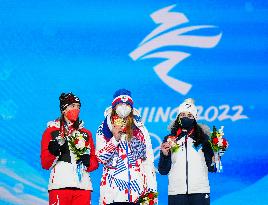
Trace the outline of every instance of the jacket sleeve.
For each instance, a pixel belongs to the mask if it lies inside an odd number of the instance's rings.
[[[160,157],[158,165],[158,170],[161,175],[167,175],[169,172],[171,168],[171,154],[170,152],[168,156],[165,156],[161,150],[160,151]],[[166,136],[163,141],[163,143],[167,141],[168,136]]]
[[[104,126],[107,126],[107,123],[106,125],[104,121],[100,126],[97,131],[96,138],[96,155],[99,162],[103,164],[108,166],[112,164],[113,158],[116,156],[117,150],[119,143],[112,135],[109,129],[108,131]],[[106,135],[107,135],[109,134],[111,138],[110,139],[105,136]],[[110,133],[105,133],[108,132]]]
[[[97,169],[99,165],[98,162],[95,152],[95,148],[94,143],[91,132],[90,133],[87,129],[88,138],[90,147],[90,161],[89,166],[88,166],[86,171],[89,172],[91,172]]]
[[[147,191],[150,191],[157,192],[157,186],[155,169],[154,162],[154,154],[150,137],[148,130],[143,126],[141,129],[144,134],[144,136],[146,147],[146,159],[142,162],[141,166],[141,170],[144,174],[147,180]]]
[[[132,138],[130,146],[131,146],[131,151],[133,155],[133,159],[135,160],[142,159],[142,160],[146,159],[146,145],[144,136],[142,135],[140,131],[135,131],[132,133],[136,136]]]
[[[42,136],[41,145],[41,153],[40,155],[42,168],[47,170],[51,168],[54,163],[57,159],[57,157],[50,153],[48,149],[49,142],[52,140],[51,132],[55,129],[52,128],[47,128],[44,132]]]
[[[202,150],[203,150],[206,163],[209,172],[214,172],[218,171],[216,170],[216,166],[214,165],[212,165],[212,158],[214,155],[214,153],[212,149],[211,145],[209,141],[209,137],[206,134],[205,139],[205,140],[202,144]]]

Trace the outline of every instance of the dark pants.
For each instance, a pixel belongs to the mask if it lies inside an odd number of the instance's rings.
[[[208,193],[209,194],[203,193],[199,193],[201,194],[188,194],[170,195],[168,197],[168,205],[210,205],[210,194]]]

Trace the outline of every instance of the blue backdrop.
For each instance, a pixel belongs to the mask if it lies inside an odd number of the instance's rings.
[[[47,122],[60,116],[58,98],[61,92],[73,92],[82,99],[81,117],[95,136],[96,129],[103,119],[103,110],[111,104],[113,92],[117,89],[123,87],[132,91],[135,107],[140,109],[144,121],[151,135],[155,152],[155,166],[158,162],[160,142],[167,133],[167,126],[176,116],[176,107],[186,98],[191,97],[195,99],[198,106],[200,122],[211,126],[225,126],[225,137],[229,140],[230,146],[223,158],[224,173],[210,175],[211,195],[212,205],[235,204],[267,205],[268,165],[267,133],[266,128],[268,75],[268,3],[264,0],[251,0],[217,1],[206,0],[198,1],[190,0],[172,1],[116,0],[112,1],[60,0],[35,1],[31,0],[0,0],[0,140],[0,204],[10,204],[40,205],[47,204],[47,187],[49,171],[43,170],[40,165],[40,141]],[[167,177],[157,175],[160,205],[167,205]],[[94,205],[98,203],[100,178],[102,171],[101,167],[91,174],[94,189],[92,201]]]

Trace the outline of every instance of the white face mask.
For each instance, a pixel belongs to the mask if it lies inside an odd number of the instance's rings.
[[[116,113],[117,113],[119,117],[124,118],[128,116],[131,112],[132,108],[131,110],[131,107],[125,104],[120,104],[122,105],[118,105],[116,108]]]

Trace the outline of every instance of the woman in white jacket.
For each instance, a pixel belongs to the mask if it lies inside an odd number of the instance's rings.
[[[99,161],[104,165],[100,188],[100,205],[114,204],[137,204],[139,197],[148,192],[156,192],[156,180],[154,166],[154,157],[149,133],[143,124],[137,110],[133,108],[133,102],[130,91],[124,89],[120,89],[115,92],[112,104],[105,112],[105,119],[99,127],[97,132],[96,141],[96,154]]]
[[[177,119],[171,124],[171,135],[166,136],[161,146],[160,158],[158,168],[161,175],[168,175],[169,182],[168,189],[168,205],[210,205],[210,189],[208,177],[208,171],[215,172],[215,168],[212,164],[214,153],[208,140],[208,136],[204,133],[203,129],[196,123],[197,113],[197,109],[192,99],[186,99],[179,107]]]

